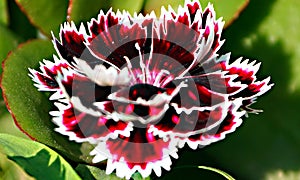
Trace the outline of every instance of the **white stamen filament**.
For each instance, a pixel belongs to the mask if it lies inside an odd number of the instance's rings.
[[[162,82],[161,83],[160,87],[163,87],[173,80],[175,78],[172,76],[167,76],[169,77]]]
[[[188,85],[184,83],[186,82],[182,81],[174,90],[171,95],[171,100],[177,93],[178,95],[178,93],[182,87],[188,87]]]
[[[139,51],[140,65],[142,72],[142,81],[143,83],[147,83],[147,77],[146,73],[149,73],[150,75],[149,70],[147,71],[146,67],[144,63],[144,59],[141,52],[141,49],[138,43],[136,43],[135,46],[135,48]],[[146,70],[147,72],[145,72]]]
[[[128,71],[129,71],[132,77],[132,79],[133,77],[135,82],[136,82],[136,78],[135,75],[132,70],[132,65],[128,57],[126,56],[122,57],[126,60],[127,64]]]
[[[154,41],[153,43],[153,39],[152,37],[151,47],[149,55],[149,58],[147,64],[146,70],[150,71],[149,72],[149,75],[150,73],[151,75],[150,70],[149,66],[152,60],[153,54],[153,47]]]
[[[201,38],[199,41],[199,47],[200,47],[194,55],[195,56],[193,61],[187,69],[178,76],[178,78],[181,78],[187,74],[191,69],[193,67],[202,59],[202,57],[206,55],[203,51],[204,51],[205,47],[204,49],[206,41]],[[200,55],[201,54],[203,55]]]
[[[160,84],[159,83],[161,79],[164,74],[168,75],[171,73],[168,71],[163,69],[163,70],[160,71],[156,77],[155,82],[154,81],[153,85],[156,86],[160,87]]]

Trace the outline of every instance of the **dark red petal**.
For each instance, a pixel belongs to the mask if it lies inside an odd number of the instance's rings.
[[[54,78],[50,76],[49,78],[49,76],[45,76],[45,75],[39,72],[33,71],[32,70],[33,77],[37,80],[35,81],[39,84],[36,86],[43,86],[43,87],[46,91],[50,91],[54,89],[55,89],[55,90],[59,88],[59,86]]]
[[[197,43],[200,36],[199,33],[191,29],[187,25],[177,22],[173,20],[165,20],[166,22],[160,24],[153,33],[153,53],[156,54],[165,55],[160,57],[157,56],[150,65],[150,69],[164,69],[168,70],[174,74],[172,71],[177,65],[174,68],[171,63],[172,61],[178,64],[178,63],[183,66],[179,68],[186,68],[193,62],[194,58],[194,54],[198,47]],[[169,62],[164,60],[165,56],[170,58],[169,65],[163,64]]]
[[[66,23],[63,28],[62,26],[61,28],[60,35],[60,40],[54,38],[53,42],[57,50],[61,56],[63,58],[69,62],[71,65],[74,61],[73,57],[75,57],[79,58],[85,49],[87,49],[86,45],[84,43],[86,34],[82,32],[78,32],[73,22],[70,26],[70,24]]]
[[[263,91],[266,91],[263,88],[267,87],[269,85],[265,82],[264,81],[260,82],[256,82],[249,85],[248,86],[247,88],[240,92],[230,97],[235,98],[241,97],[245,98],[248,97],[252,97],[257,94]]]
[[[187,6],[190,14],[191,22],[193,22],[197,11],[200,10],[201,10],[201,8],[199,2],[195,1],[197,2],[188,3]]]
[[[273,85],[274,84],[269,84],[270,78],[266,78],[266,79],[262,81],[254,82],[252,84],[248,85],[248,87],[242,91],[229,97],[233,99],[243,97],[241,108],[242,109],[246,110],[248,112],[253,113],[257,113],[261,111],[253,109],[249,106],[252,105],[254,102],[255,104],[255,99],[259,96],[270,90]]]
[[[174,86],[178,85],[180,82],[184,82],[187,86],[180,89],[180,92],[171,100],[171,104],[174,103],[178,105],[178,107],[182,107],[188,109],[194,107],[210,107],[223,102],[227,99],[226,84],[223,86],[218,84],[210,83],[209,78],[208,76],[203,76],[201,79],[200,76],[196,78],[191,77],[191,78],[187,77],[187,78],[178,79],[174,80],[167,85],[165,89],[174,89]],[[210,81],[219,81],[217,80],[213,79]],[[220,92],[222,93],[218,93],[218,89]]]
[[[97,21],[93,20],[90,26],[91,31],[92,35],[88,38],[89,46],[90,51],[98,58],[120,69],[126,62],[125,55],[130,60],[140,55],[136,47],[137,43],[142,50],[146,41],[147,33],[146,29],[142,27],[142,25],[136,22],[132,22],[130,15],[125,13],[120,18],[115,16],[111,11],[106,14],[108,15],[100,14]],[[122,24],[117,22],[122,21]]]
[[[202,27],[201,25],[202,29],[204,29],[209,25],[208,23],[210,22],[206,21],[210,18],[215,18],[214,10],[213,9],[211,5],[207,6],[209,7],[206,7],[202,14]]]
[[[119,22],[119,17],[116,16],[110,9],[105,16],[103,11],[101,11],[98,17],[98,20],[93,19],[89,26],[90,31],[91,33],[91,37],[88,39],[91,40],[103,32],[108,30],[111,27],[118,24]]]
[[[75,75],[73,78],[72,89],[70,89],[69,96],[72,97],[78,97],[83,105],[87,107],[93,107],[93,103],[99,101],[107,101],[108,99],[108,95],[111,94],[111,88],[113,87],[107,86],[99,86],[89,79],[87,77],[83,76]]]
[[[183,14],[179,14],[177,17],[177,21],[180,23],[184,24],[188,26],[191,24],[189,14],[187,12],[183,12]]]
[[[220,40],[221,38],[221,34],[223,26],[223,23],[222,25],[219,21],[219,23],[215,23],[214,26],[214,34],[215,32],[214,40],[212,45],[212,49],[213,51],[217,51],[221,46],[223,43],[224,42]]]
[[[129,87],[125,87],[115,93],[115,97],[124,98],[130,100],[135,101],[139,98],[141,98],[147,101],[153,98],[156,95],[165,92],[165,89],[161,88],[148,84],[136,84],[134,85]]]
[[[193,81],[197,87],[202,86],[214,92],[224,94],[235,94],[239,92],[244,89],[246,85],[242,84],[239,82],[235,82],[236,76],[229,75],[225,75],[225,72],[214,72],[216,73],[203,74],[192,76],[187,76],[183,78],[178,79],[176,80],[180,80],[184,81],[186,79],[193,80]],[[173,82],[176,81],[175,79]]]

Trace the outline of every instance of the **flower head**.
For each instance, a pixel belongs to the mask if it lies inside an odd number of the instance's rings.
[[[116,170],[116,174],[120,177],[130,178],[132,174],[138,171],[144,177],[149,176],[153,170],[159,177],[162,172],[161,167],[170,171],[171,157],[178,158],[177,151],[185,145],[193,149],[224,139],[226,134],[234,131],[242,122],[241,118],[245,116],[247,112],[258,112],[249,107],[257,97],[263,94],[270,89],[269,78],[261,81],[256,80],[256,74],[261,64],[253,61],[239,59],[229,65],[230,53],[219,56],[217,52],[223,43],[221,39],[221,34],[224,23],[221,19],[216,19],[214,9],[210,4],[203,11],[198,1],[188,1],[175,12],[170,6],[167,11],[164,7],[159,18],[153,13],[145,15],[139,14],[130,15],[127,11],[114,13],[111,9],[105,14],[102,10],[97,19],[91,19],[87,31],[83,23],[78,30],[73,23],[65,23],[61,28],[59,40],[53,36],[53,43],[59,56],[54,56],[54,62],[44,60],[40,67],[40,72],[30,69],[31,75],[36,87],[41,91],[49,91],[53,92],[50,98],[54,103],[57,110],[50,112],[53,117],[53,122],[58,126],[55,130],[64,135],[68,136],[70,140],[78,142],[88,142],[96,146],[91,153],[94,163],[107,160],[106,172],[109,174]]]

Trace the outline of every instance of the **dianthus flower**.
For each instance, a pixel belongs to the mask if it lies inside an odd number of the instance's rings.
[[[87,25],[88,29],[82,23],[79,29],[72,23],[65,23],[61,28],[59,40],[53,36],[53,43],[58,55],[54,55],[54,61],[44,60],[40,67],[40,71],[30,69],[30,75],[39,91],[52,91],[51,99],[57,109],[49,113],[53,116],[53,121],[58,127],[54,130],[69,137],[70,141],[87,142],[94,145],[94,149],[90,153],[95,164],[107,159],[106,173],[110,175],[115,169],[117,176],[129,179],[135,172],[139,172],[143,177],[148,177],[153,171],[160,177],[163,169],[170,170],[171,164],[171,157],[178,158],[177,151],[186,145],[193,149],[205,146],[217,141],[224,139],[226,134],[234,131],[242,122],[242,118],[249,112],[258,112],[249,107],[257,97],[263,94],[270,89],[269,78],[259,81],[255,77],[260,65],[254,61],[239,59],[230,64],[230,53],[218,56],[217,52],[225,41],[220,39],[224,23],[221,19],[216,19],[215,11],[210,3],[203,11],[200,6],[200,2],[196,1],[186,1],[184,7],[180,6],[176,12],[170,6],[168,9],[162,8],[160,18],[153,13],[144,15],[140,14],[131,15],[125,11],[116,13],[111,10],[105,13],[101,11],[97,19],[92,19]]]

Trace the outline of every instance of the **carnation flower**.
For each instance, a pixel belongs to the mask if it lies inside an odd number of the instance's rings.
[[[199,148],[220,140],[224,139],[226,134],[232,132],[242,123],[242,119],[249,112],[259,112],[249,107],[257,97],[268,91],[271,87],[269,78],[259,81],[255,77],[261,63],[254,61],[239,59],[230,64],[230,53],[218,56],[217,52],[224,42],[221,38],[221,34],[224,23],[221,18],[217,19],[211,3],[202,11],[200,4],[197,0],[192,2],[186,1],[184,6],[175,11],[170,7],[168,9],[162,8],[160,18],[153,13],[144,15],[140,14],[131,15],[126,11],[116,13],[111,10],[105,13],[101,10],[97,19],[93,19],[86,25],[82,23],[78,30],[73,22],[62,25],[59,39],[53,37],[53,43],[58,55],[54,55],[54,61],[44,60],[40,65],[40,71],[30,69],[30,74],[38,90],[52,92],[50,99],[54,103],[56,110],[49,112],[53,117],[53,121],[57,126],[56,131],[79,143],[87,142],[95,146],[90,153],[93,157],[93,164],[107,159],[106,174],[116,171],[117,176],[129,179],[135,172],[139,172],[143,177],[147,177],[154,171],[157,176],[161,176],[163,168],[170,171],[171,163],[171,157],[178,158],[177,151],[186,145],[193,149]]]

